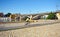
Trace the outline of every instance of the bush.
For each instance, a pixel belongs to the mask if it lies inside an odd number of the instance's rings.
[[[57,19],[57,16],[53,13],[52,12],[48,15],[47,19]]]
[[[26,20],[28,17],[26,15],[23,20]]]

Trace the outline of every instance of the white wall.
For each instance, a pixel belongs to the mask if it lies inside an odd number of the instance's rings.
[[[57,13],[56,15],[58,18],[59,21],[60,19],[60,13]]]
[[[43,15],[42,18],[44,18],[44,19],[48,17],[48,15]]]
[[[11,21],[10,17],[0,17],[0,22],[10,22]]]

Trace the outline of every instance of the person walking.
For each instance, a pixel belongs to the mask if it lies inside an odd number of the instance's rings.
[[[26,24],[24,25],[27,25],[31,22],[29,20],[31,19],[29,18],[26,19]]]

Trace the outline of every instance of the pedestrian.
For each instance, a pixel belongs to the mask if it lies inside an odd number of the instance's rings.
[[[27,18],[26,20],[26,24],[24,25],[27,25],[31,22],[29,20],[31,19]]]

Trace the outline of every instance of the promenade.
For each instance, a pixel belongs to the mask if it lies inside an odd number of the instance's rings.
[[[56,21],[54,23],[50,22],[50,24],[43,24],[39,22],[39,24],[33,23],[27,25],[26,27],[25,23],[23,28],[22,25],[20,27],[22,28],[17,29],[13,30],[15,29],[11,30],[3,31],[0,31],[0,37],[60,37],[60,23]],[[13,25],[17,24],[18,25],[17,23],[12,24],[14,23],[11,24]],[[10,23],[9,25],[11,25]],[[46,21],[45,20],[45,22],[46,22]],[[37,21],[37,23],[38,23],[38,22]],[[20,26],[20,23],[19,24]],[[34,24],[34,25],[33,26],[33,24]]]
[[[0,24],[0,31],[9,30],[20,29],[30,27],[38,26],[49,25],[57,23],[60,23],[60,21],[58,20],[40,20],[37,22],[28,23],[26,26],[26,22],[22,23],[10,23]]]

